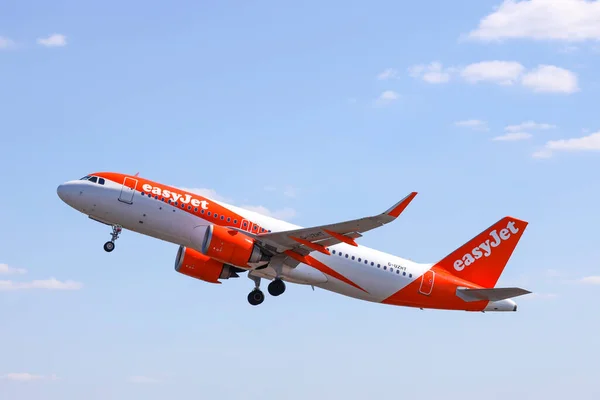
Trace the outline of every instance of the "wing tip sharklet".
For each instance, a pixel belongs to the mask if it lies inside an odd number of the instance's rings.
[[[411,192],[411,193],[395,204],[383,213],[386,215],[396,218],[401,214],[412,201],[416,196],[419,192]]]

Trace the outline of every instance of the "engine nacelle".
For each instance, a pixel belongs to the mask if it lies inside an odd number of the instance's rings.
[[[246,268],[249,268],[248,263],[258,263],[264,261],[266,262],[271,258],[261,250],[255,243],[253,239],[238,231],[226,228],[216,225],[210,225],[206,231],[202,242],[201,251],[204,255],[224,263],[230,264]]]
[[[220,284],[219,279],[226,279],[238,277],[237,272],[244,271],[240,269],[213,259],[193,249],[180,246],[175,261],[175,270],[180,273],[198,279],[208,282]]]

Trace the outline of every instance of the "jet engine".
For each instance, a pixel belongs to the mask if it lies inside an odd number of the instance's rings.
[[[231,264],[242,267],[249,268],[248,263],[253,263],[268,262],[271,257],[262,251],[255,243],[253,239],[236,230],[226,228],[216,225],[210,225],[206,231],[202,241],[201,252],[204,255],[227,264]]]
[[[175,261],[175,271],[191,277],[212,283],[220,284],[219,279],[226,279],[240,277],[237,273],[245,270],[221,262],[213,259],[193,249],[180,246]]]

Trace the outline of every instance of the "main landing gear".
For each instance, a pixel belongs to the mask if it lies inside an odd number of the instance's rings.
[[[247,276],[255,282],[255,288],[249,293],[248,297],[248,301],[251,305],[255,306],[261,304],[265,298],[264,293],[260,290],[260,286],[261,278],[254,276],[250,272]],[[273,296],[278,296],[284,293],[286,288],[285,283],[279,278],[277,278],[268,284],[268,292]]]
[[[107,252],[111,252],[113,251],[115,247],[115,243],[114,243],[118,238],[123,228],[119,225],[113,225],[112,227],[111,240],[105,243],[104,246],[104,250]]]
[[[268,285],[268,289],[269,293],[273,296],[278,296],[284,293],[286,288],[284,281],[278,278],[276,278]]]

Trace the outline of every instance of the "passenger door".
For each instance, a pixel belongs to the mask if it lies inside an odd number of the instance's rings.
[[[131,204],[133,203],[133,198],[138,184],[138,180],[133,178],[125,177],[121,191],[118,200],[124,203]]]

